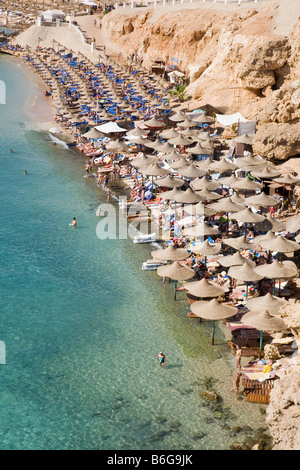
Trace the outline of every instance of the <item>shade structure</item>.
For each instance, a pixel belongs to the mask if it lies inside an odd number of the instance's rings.
[[[285,223],[286,230],[291,233],[296,233],[299,229],[300,231],[300,214],[298,214],[294,216],[289,218]]]
[[[233,238],[223,239],[222,242],[227,245],[237,250],[243,249],[247,249],[251,250],[255,249],[256,245],[257,244],[253,242],[249,242],[244,235],[236,238]]]
[[[194,122],[191,118],[187,116],[185,120],[184,121],[180,121],[179,126],[182,127],[186,128],[193,127],[197,126],[197,122]]]
[[[208,223],[202,222],[198,222],[196,226],[189,228],[185,229],[184,232],[185,236],[196,237],[200,237],[218,235],[219,231],[217,227],[206,224]]]
[[[218,263],[225,267],[237,266],[241,266],[247,262],[250,266],[254,268],[256,266],[255,262],[247,259],[242,256],[238,250],[237,252],[232,255],[221,257],[218,258]]]
[[[121,127],[115,122],[109,122],[102,125],[97,126],[96,129],[97,130],[106,134],[110,133],[121,132],[125,132],[128,130]]]
[[[205,177],[191,181],[190,186],[191,186],[193,190],[197,191],[199,190],[206,189],[209,191],[213,191],[219,188],[219,182],[218,182],[214,180],[210,180]]]
[[[279,178],[275,178],[274,181],[281,184],[286,185],[292,186],[299,185],[300,183],[300,178],[294,177],[289,174],[286,174]]]
[[[238,168],[243,170],[247,168],[251,168],[256,169],[262,167],[262,165],[266,165],[263,159],[253,156],[249,155],[245,157],[237,157],[235,160],[236,165],[237,163]]]
[[[242,135],[238,137],[236,137],[233,141],[236,143],[241,143],[247,145],[252,145],[253,140],[254,136],[254,134],[247,134],[247,133]]]
[[[94,128],[88,132],[83,135],[83,137],[90,139],[99,139],[104,135],[99,131],[98,131]]]
[[[159,192],[159,197],[164,200],[169,201],[173,201],[175,196],[181,192],[178,188],[174,187],[172,190],[160,193]]]
[[[203,113],[200,113],[194,117],[192,117],[193,121],[197,122],[198,123],[212,123],[214,122],[214,118],[209,116],[207,116],[205,112],[201,112]]]
[[[179,136],[179,133],[173,128],[165,130],[163,130],[160,134],[160,136],[164,138],[169,139],[175,138]]]
[[[179,261],[175,261],[171,264],[158,267],[157,272],[158,275],[162,277],[167,277],[174,280],[179,281],[184,281],[192,278],[195,274],[195,272],[190,268],[179,263]]]
[[[281,171],[274,168],[274,169],[268,168],[270,167],[265,167],[262,171],[258,171],[254,166],[253,170],[251,170],[251,175],[259,179],[263,180],[267,179],[271,179],[279,177],[282,174]]]
[[[196,204],[200,201],[200,197],[189,187],[186,191],[181,191],[176,195],[175,196],[173,200],[176,202],[183,204]]]
[[[186,259],[190,256],[189,251],[184,248],[175,248],[174,246],[170,245],[168,247],[163,249],[157,250],[151,252],[151,256],[155,259],[161,260],[164,261],[178,261]]]
[[[229,196],[225,198],[219,199],[216,203],[211,203],[210,207],[211,207],[218,212],[223,212],[227,213],[238,212],[242,211],[245,208],[240,204],[234,203]]]
[[[262,207],[271,207],[276,206],[280,204],[280,200],[274,197],[266,195],[263,191],[261,193],[245,198],[245,204],[248,206],[252,205],[256,205]]]
[[[229,171],[233,171],[237,169],[238,168],[237,165],[229,161],[228,161],[224,158],[223,158],[219,161],[213,161],[209,166],[209,170],[213,171],[217,171],[221,173],[224,172]]]
[[[204,278],[199,281],[188,282],[185,286],[185,289],[191,294],[199,298],[207,298],[218,297],[224,295],[225,291],[226,290],[212,282],[210,282],[205,278]]]
[[[212,162],[213,161],[211,157],[210,157],[203,159],[200,161],[195,162],[196,166],[201,169],[208,170],[209,168],[209,166]]]
[[[187,155],[177,152],[172,146],[172,150],[169,152],[164,152],[165,155],[163,157],[164,160],[171,161],[178,161],[182,159],[183,159],[184,165],[186,162],[185,160],[186,156]]]
[[[256,224],[256,229],[261,232],[270,231],[273,233],[275,232],[279,232],[284,231],[286,227],[285,222],[281,221],[279,221],[273,217],[269,214],[265,219],[265,220],[258,224]]]
[[[274,316],[270,314],[268,310],[264,310],[252,311],[252,310],[243,315],[241,322],[246,325],[254,328],[261,331],[275,332],[279,331],[283,331],[287,329],[287,326],[283,320]]]
[[[292,241],[285,238],[281,235],[277,235],[279,236],[275,236],[270,239],[270,237],[266,239],[267,238],[261,238],[259,242],[260,246],[265,249],[282,253],[290,253],[299,250],[300,246],[297,242]]]
[[[263,215],[256,213],[253,212],[250,208],[246,208],[241,211],[234,213],[231,217],[241,223],[256,223],[261,222],[263,221],[265,217]]]
[[[191,251],[196,254],[199,254],[205,256],[215,255],[219,253],[221,251],[221,247],[222,247],[221,243],[210,243],[209,240],[205,240],[200,246],[198,245],[196,246],[191,248]]]
[[[222,177],[218,179],[219,184],[223,186],[223,185],[230,186],[231,186],[236,183],[240,180],[238,177],[236,177],[234,173],[230,176]]]
[[[187,178],[195,178],[200,177],[205,175],[205,171],[198,168],[193,164],[187,164],[183,167],[181,167],[177,169],[177,172],[178,174]]]
[[[298,269],[296,265],[291,261],[280,261],[276,260],[271,263],[258,266],[255,269],[256,272],[264,277],[271,279],[287,279],[296,277],[298,274]]]
[[[142,129],[138,126],[136,127],[130,131],[126,133],[126,137],[127,135],[134,136],[140,136],[147,135],[150,131],[147,129]]]
[[[186,159],[183,157],[174,162],[169,163],[170,168],[175,169],[173,170],[178,170],[178,169],[186,167],[186,169],[188,165]]]
[[[166,125],[163,121],[159,120],[155,117],[152,117],[151,119],[144,121],[144,125],[148,128],[161,128],[166,127]]]
[[[160,187],[172,188],[177,187],[181,187],[184,185],[184,181],[180,179],[168,175],[168,176],[161,178],[155,180],[155,184]]]
[[[200,199],[204,202],[208,202],[220,199],[223,197],[221,195],[213,191],[210,191],[206,188],[196,193],[202,198]]]
[[[208,153],[209,149],[203,146],[198,142],[195,146],[187,148],[186,151],[186,152],[190,154],[201,155],[205,155]]]
[[[252,298],[248,300],[246,305],[249,310],[258,310],[263,311],[267,310],[271,315],[277,315],[281,307],[287,304],[287,301],[283,299],[276,296],[274,296],[270,293],[265,294],[267,295]]]
[[[238,204],[242,204],[240,205],[246,206],[245,202],[245,198],[240,196],[239,196],[235,191],[231,197],[230,195],[230,197],[233,203],[234,202]]]
[[[164,143],[160,143],[156,145],[155,145],[154,149],[158,151],[164,153],[168,153],[175,149],[167,142]]]
[[[171,116],[169,116],[169,119],[172,121],[177,122],[181,122],[185,121],[185,120],[187,117],[187,115],[181,111],[179,111],[179,112]]]
[[[191,310],[193,313],[201,318],[212,320],[212,344],[214,344],[215,326],[215,321],[220,320],[234,316],[238,311],[237,307],[230,306],[223,303],[214,298],[210,301],[197,301],[191,304]]]
[[[262,188],[262,184],[250,179],[247,177],[243,178],[239,178],[239,182],[238,180],[237,182],[232,184],[231,187],[236,190],[251,191],[255,191]]]
[[[154,176],[165,175],[170,174],[170,171],[168,169],[160,167],[157,163],[153,163],[148,166],[139,168],[139,172],[145,175],[150,176]]]
[[[157,158],[153,156],[148,156],[144,154],[143,154],[138,157],[135,158],[130,161],[130,164],[135,167],[146,167],[156,162],[157,160]]]
[[[173,145],[180,146],[187,146],[192,144],[192,141],[184,137],[180,134],[178,137],[170,139],[169,140],[168,142]]]
[[[206,206],[201,202],[200,202],[193,206],[193,212],[198,216],[208,217],[212,216],[216,214],[216,211],[207,206]]]
[[[231,266],[228,271],[228,275],[233,278],[239,280],[246,282],[256,282],[262,279],[263,279],[264,275],[263,274],[259,274],[256,270],[256,268],[251,267],[249,263],[245,262],[247,263],[244,263],[240,266]]]
[[[124,142],[119,140],[120,139],[115,139],[117,140],[112,140],[106,145],[106,149],[111,150],[117,151],[120,152],[128,151],[128,147],[127,146]]]

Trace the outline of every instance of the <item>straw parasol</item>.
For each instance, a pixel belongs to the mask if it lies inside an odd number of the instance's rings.
[[[246,191],[252,190],[250,191],[255,191],[262,188],[262,184],[250,179],[247,177],[245,178],[240,178],[238,179],[240,180],[235,183],[231,184],[231,187],[236,190],[236,189]]]
[[[244,235],[236,238],[234,238],[222,239],[222,242],[227,245],[237,250],[243,249],[247,249],[250,250],[255,248],[256,247],[256,243],[252,242],[249,242]]]
[[[148,127],[149,128],[161,128],[166,126],[166,124],[160,120],[159,121],[156,117],[152,117],[150,120],[144,121],[144,125]]]
[[[261,171],[260,171],[255,168],[254,167],[252,171],[251,169],[251,175],[262,180],[269,179],[277,178],[278,177],[282,174],[281,171],[272,168],[272,169],[268,167],[263,167],[265,168]]]
[[[190,184],[193,190],[198,191],[206,188],[209,191],[213,191],[219,188],[219,182],[218,182],[214,180],[208,180],[204,175],[204,177],[193,180]]]
[[[173,128],[165,130],[160,133],[160,136],[167,139],[175,138],[179,136],[179,133]]]
[[[184,121],[180,121],[178,125],[178,126],[186,128],[194,127],[197,126],[197,122],[193,121],[190,117],[187,116],[185,120]]]
[[[238,251],[231,255],[220,257],[218,259],[218,263],[225,267],[237,266],[241,266],[247,262],[250,266],[250,267],[254,267],[256,266],[255,262],[247,259],[242,256],[239,251]]]
[[[98,131],[94,128],[87,132],[88,133],[83,134],[83,137],[90,139],[99,139],[104,135],[99,131]]]
[[[239,212],[243,210],[245,208],[240,204],[238,204],[232,201],[231,197],[227,197],[221,199],[216,202],[211,204],[210,207],[212,207],[217,213],[220,212],[230,213],[235,212]]]
[[[251,311],[245,314],[241,319],[242,323],[246,325],[254,328],[260,331],[260,353],[262,350],[263,331],[272,332],[283,331],[287,329],[287,325],[285,323],[282,319],[271,315],[268,310],[260,310],[258,311]]]
[[[254,136],[254,133],[253,135],[249,134],[245,133],[247,134],[240,135],[242,136],[236,137],[233,141],[236,143],[241,143],[247,145],[252,145],[253,140]]]
[[[199,161],[195,162],[195,163],[198,168],[208,170],[209,168],[209,166],[213,161],[211,157],[209,157]]]
[[[173,200],[176,202],[184,204],[195,204],[199,202],[200,201],[200,197],[189,187],[186,191],[181,191],[176,195],[175,196]]]
[[[174,162],[169,163],[170,168],[174,169],[175,170],[182,168],[187,166],[187,162],[185,158],[183,157],[181,157],[181,158]]]
[[[296,233],[299,229],[300,231],[300,214],[298,214],[290,218],[285,222],[286,230],[291,233]]]
[[[177,161],[183,159],[184,163],[186,163],[185,158],[186,158],[186,154],[181,154],[174,149],[174,147],[172,147],[172,150],[167,152],[162,152],[166,154],[162,158],[168,161]]]
[[[208,169],[213,171],[217,171],[221,173],[224,172],[229,171],[233,171],[237,169],[238,167],[237,165],[233,163],[228,161],[223,157],[220,161],[214,161],[209,165]]]
[[[139,172],[145,175],[150,176],[154,176],[165,175],[170,174],[170,171],[168,169],[160,167],[156,162],[149,165],[150,166],[143,167],[139,167]]]
[[[212,244],[207,240],[199,245],[196,246],[191,248],[191,250],[193,253],[202,255],[206,257],[207,256],[214,255],[218,254],[221,250],[221,243],[216,243]]]
[[[145,167],[156,162],[157,161],[156,157],[152,156],[148,156],[144,154],[143,154],[138,157],[133,158],[130,163],[132,167]]]
[[[256,267],[256,272],[261,275],[270,279],[287,279],[296,277],[298,273],[298,269],[296,265],[291,261],[280,261],[276,260],[269,264],[269,263],[262,265]]]
[[[202,112],[200,113],[191,119],[194,119],[192,120],[198,123],[212,123],[214,122],[214,118],[209,116],[207,116],[205,112]]]
[[[189,257],[190,255],[188,251],[184,248],[176,248],[172,245],[170,245],[166,248],[157,250],[151,252],[151,256],[155,259],[161,260],[164,261],[178,261],[183,260]]]
[[[249,310],[267,310],[270,314],[274,315],[278,314],[279,311],[281,307],[287,304],[287,301],[283,299],[276,296],[274,296],[270,293],[265,294],[267,295],[252,298],[248,300],[246,305]]]
[[[160,187],[172,188],[177,187],[181,187],[184,185],[184,181],[180,179],[172,177],[173,176],[168,175],[168,176],[161,178],[155,180],[155,184]]]
[[[198,237],[203,237],[207,236],[218,235],[219,231],[217,227],[209,225],[208,224],[204,222],[199,222],[201,223],[197,223],[197,225],[193,227],[185,229],[184,232],[185,236]]]
[[[262,207],[270,207],[277,206],[280,202],[280,200],[274,197],[266,195],[263,191],[261,193],[245,198],[245,203],[247,206],[256,205]]]
[[[213,191],[210,191],[206,188],[196,193],[201,197],[201,200],[205,202],[209,202],[215,200],[221,199],[222,197],[221,195]]]
[[[187,115],[181,111],[179,111],[179,112],[171,116],[169,116],[169,119],[172,121],[177,122],[181,122],[185,121],[185,120],[187,117]]]
[[[261,222],[266,218],[262,215],[257,213],[255,213],[249,208],[247,208],[233,214],[232,214],[231,218],[237,220],[241,223],[254,223]]]
[[[195,215],[200,216],[208,217],[212,216],[216,214],[216,211],[206,206],[201,202],[197,203],[199,204],[194,205],[192,210]]]
[[[161,199],[169,201],[174,200],[173,198],[177,196],[177,194],[181,193],[182,192],[175,187],[172,190],[160,193],[159,192],[159,196]]]
[[[218,297],[224,295],[225,291],[226,290],[212,282],[210,282],[205,278],[204,278],[199,281],[188,282],[185,286],[185,289],[191,294],[196,297],[201,298],[205,298]]]
[[[230,306],[221,302],[216,299],[212,299],[211,301],[198,301],[194,302],[191,306],[191,310],[193,313],[201,318],[212,320],[212,346],[214,343],[215,321],[220,320],[234,316],[238,311],[237,307]]]
[[[201,145],[202,144],[198,142],[194,147],[190,147],[186,149],[186,152],[191,154],[200,155],[205,155],[207,154],[209,149]]]
[[[180,167],[176,170],[178,174],[187,178],[192,178],[201,177],[205,175],[205,171],[198,168],[193,164],[188,164],[185,161],[186,165],[184,167]]]
[[[194,277],[195,273],[192,269],[179,263],[179,261],[175,261],[171,264],[163,266],[159,266],[157,269],[157,274],[163,278],[167,277],[175,281],[174,294],[174,300],[176,300],[176,294],[177,282],[180,281],[184,281],[190,279]]]
[[[300,246],[297,242],[292,241],[285,238],[281,235],[276,236],[274,235],[273,237],[269,236],[268,238],[264,237],[261,238],[259,242],[260,246],[265,249],[282,253],[290,253],[299,250]]]
[[[248,296],[248,284],[252,282],[256,282],[262,279],[264,276],[258,273],[254,267],[250,266],[250,263],[246,262],[239,266],[231,266],[228,271],[228,276],[235,279],[240,280],[246,283],[246,300]]]
[[[180,134],[178,135],[180,136],[171,139],[170,138],[168,142],[173,145],[180,146],[187,146],[192,144],[192,141],[184,137]]]
[[[274,180],[276,183],[280,183],[284,185],[294,186],[295,185],[299,185],[300,183],[300,178],[297,178],[290,175],[291,174],[287,174],[279,178],[274,179]]]

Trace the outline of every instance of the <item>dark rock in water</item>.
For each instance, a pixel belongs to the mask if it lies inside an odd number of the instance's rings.
[[[155,418],[155,422],[156,420],[159,424],[163,424],[167,422],[167,419],[163,416],[158,416]]]
[[[151,439],[153,441],[158,441],[162,439],[167,435],[170,434],[166,431],[160,430],[162,431],[158,431],[154,433]]]
[[[181,423],[177,421],[173,421],[175,422],[170,422],[169,425],[169,427],[173,429],[178,428],[181,426]]]
[[[238,426],[233,426],[232,428],[232,432],[236,434],[242,431],[242,427]]]
[[[193,439],[197,440],[199,439],[203,439],[206,435],[206,434],[200,431],[193,434]]]
[[[91,418],[101,417],[102,415],[102,413],[100,412],[95,412],[97,413],[93,413],[91,416]]]
[[[239,442],[235,442],[231,444],[230,449],[231,450],[239,450],[237,451],[246,450],[250,450],[250,449],[246,444]]]
[[[200,397],[205,400],[217,402],[219,398],[218,394],[215,391],[211,390],[204,390],[200,392]]]

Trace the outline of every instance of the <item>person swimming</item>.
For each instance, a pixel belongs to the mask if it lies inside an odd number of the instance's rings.
[[[159,362],[160,365],[164,366],[166,361],[166,358],[164,354],[162,353],[164,352],[159,352],[158,356],[157,357],[156,362]]]
[[[72,226],[76,226],[77,224],[76,218],[74,217],[71,223],[72,224],[68,224]]]

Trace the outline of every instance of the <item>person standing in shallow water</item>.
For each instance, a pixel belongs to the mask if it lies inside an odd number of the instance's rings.
[[[164,354],[162,353],[164,352],[159,352],[158,357],[157,355],[156,363],[157,361],[160,365],[164,366],[166,361],[166,358]]]

